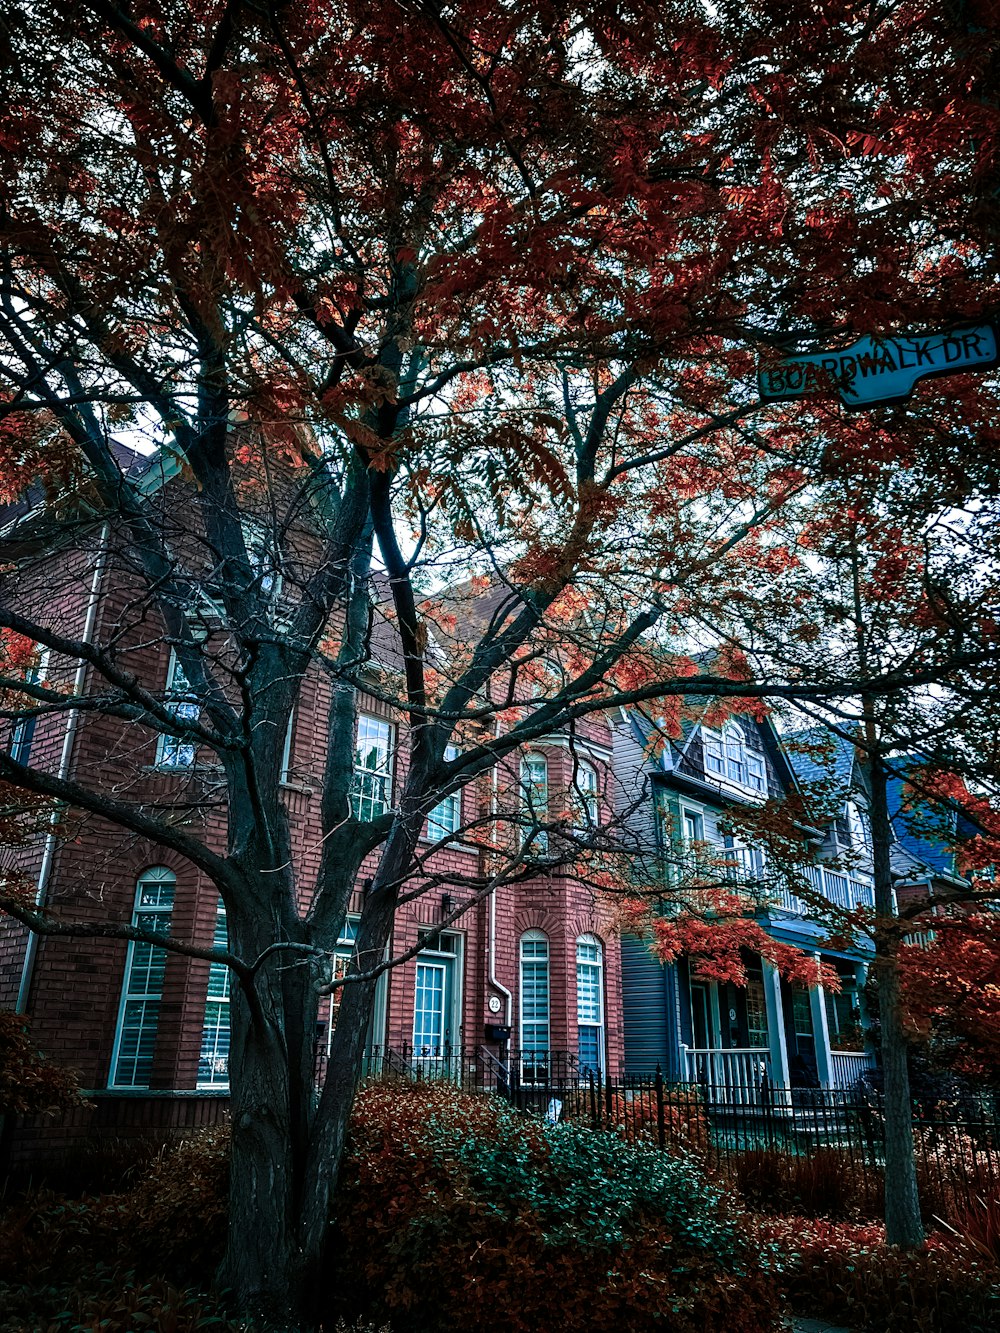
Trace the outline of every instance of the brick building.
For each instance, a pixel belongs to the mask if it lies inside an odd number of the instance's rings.
[[[455,1077],[483,1068],[542,1083],[557,1060],[566,1069],[619,1069],[623,1052],[619,952],[607,906],[548,850],[546,822],[557,808],[577,807],[598,824],[611,817],[607,790],[613,737],[601,715],[576,726],[572,737],[554,733],[442,801],[427,819],[421,844],[422,869],[441,884],[398,911],[390,950],[414,956],[383,973],[367,1049],[370,1068]],[[65,1133],[195,1124],[224,1102],[227,1085],[229,974],[223,965],[133,942],[95,937],[36,936],[6,917],[0,930],[0,1004],[30,1015],[35,1041],[56,1061],[75,1070],[97,1109],[66,1126]],[[215,883],[184,856],[81,810],[70,810],[58,829],[42,825],[0,852],[2,863],[53,916],[93,923],[130,921],[203,947],[225,942],[225,920]],[[104,793],[122,792],[139,809],[172,810],[210,846],[225,850],[227,814],[219,771],[195,745],[84,705],[5,725],[7,753],[71,781],[80,775]],[[29,500],[6,515],[3,544],[19,556],[21,605],[40,613],[67,638],[97,644],[128,636],[127,668],[183,722],[183,673],[163,634],[148,629],[113,529],[97,523],[75,530],[71,547],[54,542]],[[372,693],[357,697],[352,807],[362,818],[390,808],[406,758],[401,716],[387,700],[400,679],[399,647],[376,580],[373,593]],[[319,806],[332,682],[319,670],[306,675],[285,742],[281,784],[304,907],[323,832]],[[475,902],[435,938],[429,938],[482,881],[484,850],[464,829],[488,826],[493,814],[526,804],[533,809],[536,872]],[[55,652],[37,651],[29,668],[36,679],[64,683],[72,696],[85,701],[101,684],[90,666],[67,665]],[[164,459],[121,459],[165,507],[183,500],[184,486]],[[347,961],[376,850],[358,878],[333,965],[339,973]],[[337,1000],[324,999],[315,1036],[317,1067],[321,1074]],[[23,1130],[12,1151],[30,1154],[33,1131]]]

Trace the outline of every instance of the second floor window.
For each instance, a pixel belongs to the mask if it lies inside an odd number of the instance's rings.
[[[9,757],[16,762],[24,765],[28,764],[35,732],[37,717],[31,716],[18,721],[13,725],[8,751]],[[49,653],[47,649],[43,649],[40,653],[37,663],[25,671],[25,681],[30,684],[42,684],[46,677]],[[31,708],[35,703],[30,697],[24,696],[24,708]]]
[[[166,707],[178,723],[195,722],[199,715],[199,706],[191,699],[189,683],[175,653],[171,650],[166,685]],[[160,735],[157,746],[156,763],[158,767],[174,769],[193,767],[195,759],[196,744],[177,735]]]
[[[392,773],[391,769],[392,725],[382,719],[361,713],[358,721],[353,780],[351,794],[351,807],[356,818],[363,822],[375,819],[387,813],[391,806]]]
[[[529,824],[526,830],[526,839],[537,854],[548,850],[547,830],[531,827],[547,821],[548,789],[548,771],[545,756],[530,752],[521,759],[521,787]]]
[[[749,749],[742,728],[731,722],[725,724],[720,732],[702,727],[702,742],[706,776],[722,777],[752,791],[766,793],[767,787],[766,766],[763,753]]]
[[[461,792],[453,792],[447,796],[432,809],[428,815],[427,832],[430,839],[439,840],[456,833],[461,825]],[[447,762],[457,759],[459,751],[455,745],[447,745],[442,758]]]
[[[576,830],[581,833],[595,827],[600,823],[599,810],[597,770],[589,761],[577,761],[574,777],[574,801],[578,814]]]

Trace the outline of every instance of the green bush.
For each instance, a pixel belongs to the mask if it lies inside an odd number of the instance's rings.
[[[755,1333],[775,1327],[778,1313],[775,1285],[760,1249],[747,1242],[745,1222],[706,1179],[694,1160],[573,1124],[547,1126],[518,1116],[497,1099],[464,1097],[448,1087],[370,1087],[359,1097],[344,1169],[330,1273],[330,1292],[348,1293],[348,1307],[391,1319],[394,1330],[427,1333],[467,1325],[510,1333],[542,1327],[605,1330],[660,1328],[685,1333],[725,1327],[728,1333]]]

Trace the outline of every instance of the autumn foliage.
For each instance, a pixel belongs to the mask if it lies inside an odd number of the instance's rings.
[[[975,1080],[984,1080],[995,1085],[1000,1079],[1000,923],[993,914],[974,913],[936,923],[928,917],[927,926],[938,925],[932,940],[903,946],[901,957],[904,1007],[914,1036],[929,1042],[929,1056],[938,1067],[949,1067]]]

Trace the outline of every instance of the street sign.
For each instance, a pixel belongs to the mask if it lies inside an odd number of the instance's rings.
[[[791,400],[813,395],[837,393],[846,408],[858,410],[879,404],[902,401],[909,397],[918,379],[988,368],[998,364],[998,333],[991,323],[940,332],[880,338],[865,335],[847,348],[785,358],[760,364],[757,377],[762,401]]]

